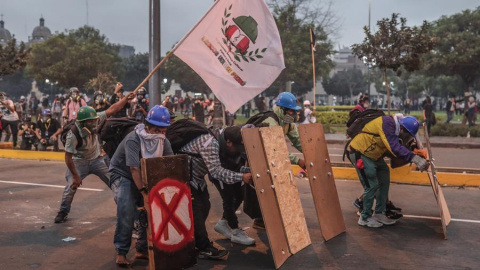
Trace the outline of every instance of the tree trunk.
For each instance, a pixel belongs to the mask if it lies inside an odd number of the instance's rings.
[[[388,115],[390,115],[391,108],[390,91],[389,84],[387,80],[386,73],[386,69],[384,69],[384,80],[386,89],[387,97]]]

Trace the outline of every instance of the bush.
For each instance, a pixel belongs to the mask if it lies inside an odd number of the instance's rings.
[[[432,136],[440,136],[455,137],[459,136],[462,137],[466,137],[467,134],[470,130],[470,136],[473,137],[480,137],[480,127],[475,126],[473,127],[469,127],[465,125],[455,124],[451,124],[439,123],[434,126],[431,127],[431,130]]]
[[[328,124],[341,125],[339,124],[345,125],[347,122],[349,118],[349,111],[335,112],[328,111],[328,112],[316,112],[317,122],[324,124]]]
[[[333,111],[331,110],[338,111],[349,111],[355,107],[351,105],[342,105],[340,106],[318,106],[316,107],[316,111],[318,112]]]

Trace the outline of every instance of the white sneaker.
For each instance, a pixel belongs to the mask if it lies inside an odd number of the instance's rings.
[[[375,214],[373,217],[375,220],[385,225],[392,225],[396,223],[396,220],[388,218],[384,213],[380,214]]]
[[[242,230],[237,228],[232,230],[231,242],[249,246],[255,244],[256,240],[252,238],[247,236],[247,234]]]
[[[379,222],[372,217],[368,217],[365,221],[360,215],[359,221],[358,219],[358,224],[361,226],[365,226],[375,228],[382,227],[383,225],[383,224]]]
[[[230,239],[232,236],[232,230],[229,226],[227,220],[221,219],[220,219],[217,223],[214,228],[215,231],[225,236],[226,238]]]

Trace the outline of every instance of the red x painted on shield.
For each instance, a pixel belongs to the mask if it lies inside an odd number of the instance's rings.
[[[162,212],[162,223],[159,229],[157,234],[155,236],[155,241],[160,241],[160,237],[163,235],[165,240],[169,240],[168,228],[168,224],[171,223],[175,230],[181,235],[185,235],[189,232],[185,225],[178,217],[175,212],[178,207],[181,198],[185,197],[185,190],[181,190],[174,195],[168,205],[166,204],[165,195],[163,192],[160,196],[155,196],[154,200],[160,207],[162,209],[161,214]]]

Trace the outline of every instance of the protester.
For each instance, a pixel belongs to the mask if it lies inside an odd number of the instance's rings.
[[[174,106],[171,100],[170,96],[166,96],[163,102],[162,101],[162,106],[166,107],[169,110],[175,112],[173,108]]]
[[[205,119],[204,121],[205,116],[204,113],[204,109],[203,104],[201,98],[197,98],[194,103],[193,108],[192,115],[195,119],[197,121],[204,123]]]
[[[63,117],[65,121],[65,122],[69,122],[77,118],[77,114],[79,110],[82,106],[87,106],[87,103],[81,98],[80,93],[77,87],[74,87],[70,88],[70,98],[66,101],[64,113]]]
[[[24,96],[21,96],[20,101],[15,103],[15,111],[17,112],[19,119],[23,119],[24,114],[25,110],[24,111],[25,106],[25,102],[26,100]]]
[[[311,105],[310,102],[311,101],[305,100],[303,104],[304,106],[304,108],[303,113],[305,118],[302,124],[305,124],[316,123],[316,118],[314,114],[315,114],[310,108]]]
[[[404,102],[404,112],[406,115],[410,114],[410,110],[411,110],[412,103],[411,99],[407,97],[407,98]]]
[[[109,102],[111,106],[116,103],[121,101],[124,97],[124,91],[123,86],[120,88],[118,88],[118,84],[119,85],[118,83],[115,88],[114,93],[110,98]],[[127,103],[123,105],[123,106],[119,111],[112,115],[112,117],[116,118],[127,117],[128,113],[127,111],[131,108],[131,105],[128,101]]]
[[[147,114],[148,108],[148,101],[146,98],[146,89],[142,87],[137,91],[136,101],[133,105],[132,107],[133,107],[131,116],[135,118],[138,121],[143,123],[144,120],[148,113]]]
[[[111,186],[117,206],[117,220],[114,241],[117,254],[116,259],[116,263],[121,266],[129,265],[130,261],[126,257],[131,245],[131,239],[137,208],[144,205],[142,196],[148,196],[141,173],[141,158],[150,158],[170,155],[174,155],[169,142],[165,137],[166,130],[170,123],[170,115],[168,110],[162,106],[156,105],[149,111],[148,115],[145,119],[145,124],[140,124],[135,127],[135,130],[129,133],[120,144],[111,160],[109,171],[111,175]],[[148,259],[146,228],[142,226],[138,226],[138,237],[135,248],[136,248],[135,258],[140,259]]]
[[[395,157],[402,159],[406,161],[415,163],[421,171],[427,170],[429,163],[423,158],[416,155],[408,149],[399,143],[399,136],[403,133],[408,133],[415,138],[419,125],[417,118],[410,116],[404,117],[400,115],[399,117],[384,116],[380,116],[369,122],[363,127],[360,133],[354,137],[347,147],[350,159],[355,166],[360,180],[364,188],[363,205],[363,209],[357,224],[363,226],[374,227],[378,227],[395,224],[396,220],[388,218],[385,214],[388,194],[390,183],[390,174],[389,169],[383,158],[387,152]],[[376,196],[375,216],[372,210],[373,202]]]
[[[475,117],[476,101],[474,96],[472,95],[471,95],[468,100],[467,104],[466,117],[467,115],[468,125],[470,126],[474,126],[475,124]]]
[[[423,118],[427,125],[428,134],[431,135],[431,134],[430,130],[432,125],[435,125],[436,122],[434,113],[433,112],[433,107],[431,103],[431,98],[428,96],[427,96],[424,102],[423,107]]]
[[[82,180],[90,174],[95,174],[108,186],[110,186],[108,168],[101,154],[101,144],[98,137],[97,128],[98,123],[106,120],[106,118],[118,112],[124,107],[128,100],[133,98],[133,92],[120,100],[105,111],[97,113],[92,107],[84,106],[80,108],[73,130],[69,130],[67,134],[65,148],[65,162],[67,166],[66,177],[67,184],[63,193],[60,210],[55,218],[55,223],[64,223],[70,211],[72,202],[77,188],[82,185]],[[116,91],[124,87],[117,82]]]
[[[46,151],[49,146],[54,146],[54,151],[59,151],[59,147],[58,143],[59,135],[61,134],[62,130],[60,123],[55,119],[53,119],[50,109],[43,109],[41,117],[37,122],[36,129],[36,136],[38,139],[38,151]]]
[[[224,250],[220,250],[213,246],[209,239],[205,223],[209,214],[210,208],[209,194],[205,180],[205,176],[207,173],[214,179],[220,180],[224,184],[233,184],[243,182],[249,185],[252,181],[252,176],[250,172],[240,173],[229,170],[222,167],[220,159],[220,146],[218,141],[209,133],[197,137],[181,148],[180,152],[189,154],[191,159],[191,182],[190,180],[192,199],[192,204],[194,223],[195,245],[199,251],[198,256],[202,259],[222,259],[228,256],[228,252]]]
[[[53,102],[52,103],[51,110],[52,114],[52,118],[56,120],[60,123],[61,123],[63,106],[61,100],[61,94],[60,94],[55,97]]]
[[[184,106],[184,117],[187,118],[188,118],[191,111],[192,100],[188,94],[186,94],[183,104]]]
[[[110,106],[110,105],[102,91],[95,91],[95,92],[91,101],[91,107],[93,107],[97,113],[98,112],[99,112],[107,110]]]
[[[33,147],[34,145],[37,150],[36,124],[31,122],[32,118],[30,114],[26,114],[23,119],[23,123],[19,124],[19,133],[18,135],[22,137],[22,140],[20,148],[22,150],[32,150],[32,145]]]
[[[370,100],[368,96],[369,95],[362,95],[364,94],[360,95],[358,102],[352,110],[350,110],[349,115],[349,117],[352,117],[353,114],[358,112],[362,112],[370,108]]]
[[[4,92],[0,92],[0,110],[3,115],[1,121],[3,130],[7,130],[7,127],[11,129],[12,138],[13,142],[13,147],[15,148],[17,147],[18,131],[19,117],[16,111],[15,112],[15,107],[13,101],[7,98],[7,94]],[[10,139],[6,136],[4,141],[8,141]],[[1,137],[1,131],[0,133],[0,139]]]
[[[255,239],[248,237],[246,233],[238,225],[238,219],[235,213],[243,201],[243,191],[241,182],[230,184],[226,184],[222,181],[216,179],[209,175],[209,179],[212,181],[222,197],[223,205],[223,212],[222,217],[217,223],[214,228],[214,230],[223,235],[234,243],[245,245],[251,245],[255,244]],[[223,168],[236,172],[250,172],[250,169],[245,167],[246,159],[242,155],[246,154],[241,134],[241,128],[237,126],[231,126],[233,127],[228,127],[219,135],[218,142],[220,147],[219,154],[220,161]]]
[[[446,110],[447,118],[446,123],[450,123],[450,122],[453,118],[456,108],[456,106],[455,95],[452,95],[448,101],[446,105]]]

